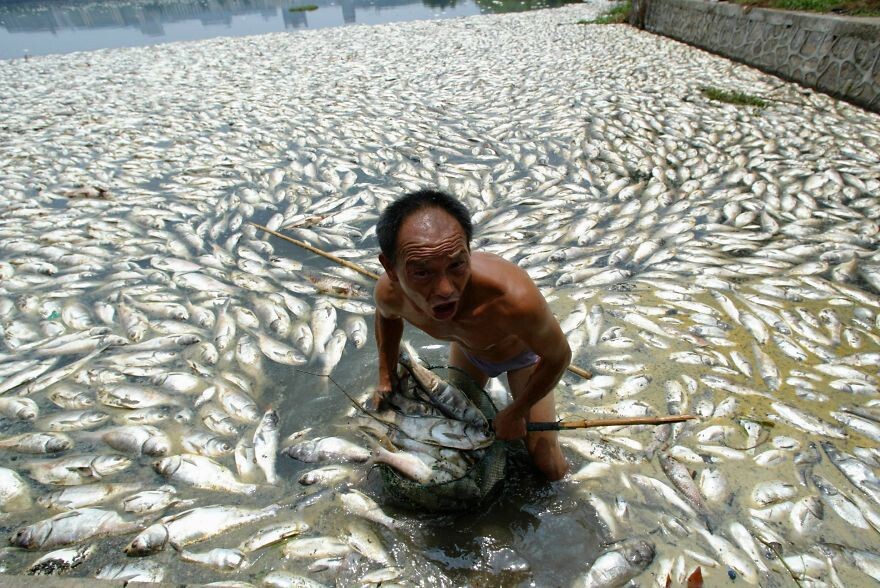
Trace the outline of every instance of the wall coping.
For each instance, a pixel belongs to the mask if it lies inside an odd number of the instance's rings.
[[[715,13],[730,17],[745,18],[755,21],[761,21],[777,25],[791,24],[805,30],[857,37],[862,39],[880,41],[880,17],[858,17],[854,16],[781,10],[766,8],[754,8],[733,3],[710,0],[664,0],[664,4],[677,5],[692,11]]]

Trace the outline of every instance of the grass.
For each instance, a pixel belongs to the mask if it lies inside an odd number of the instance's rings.
[[[619,24],[627,22],[631,8],[631,2],[627,0],[616,5],[607,12],[592,20],[588,20],[584,19],[577,21],[577,24]]]
[[[880,16],[880,0],[732,0],[737,4],[754,7],[798,11],[802,11],[857,16]]]
[[[703,87],[699,89],[703,95],[711,100],[723,102],[740,106],[753,106],[759,108],[763,108],[767,106],[767,102],[759,97],[736,91],[727,91],[719,88],[711,87]]]
[[[308,5],[294,6],[287,9],[291,12],[298,12],[313,11],[318,9],[318,6],[313,4],[306,4]]]

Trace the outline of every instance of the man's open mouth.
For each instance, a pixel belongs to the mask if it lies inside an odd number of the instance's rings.
[[[432,308],[435,318],[440,319],[446,319],[451,318],[455,311],[456,307],[456,301],[451,302],[433,306]]]

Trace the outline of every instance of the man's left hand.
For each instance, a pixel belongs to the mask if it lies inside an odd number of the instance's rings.
[[[493,421],[493,425],[496,438],[503,440],[513,440],[521,438],[525,436],[527,432],[525,415],[523,411],[516,406],[512,404],[497,413]]]

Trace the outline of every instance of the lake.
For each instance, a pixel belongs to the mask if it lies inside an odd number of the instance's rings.
[[[57,2],[24,0],[0,2],[0,59],[157,44],[166,42],[199,40],[223,36],[237,36],[361,24],[369,25],[402,21],[441,19],[489,13],[516,12],[556,6],[567,3],[563,0],[318,0],[308,2],[297,0],[127,0],[116,1],[68,0]],[[318,7],[314,10],[302,11],[294,10],[308,4]]]

